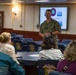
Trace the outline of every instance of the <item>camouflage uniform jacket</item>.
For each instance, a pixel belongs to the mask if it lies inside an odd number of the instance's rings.
[[[57,31],[61,32],[61,27],[57,21],[53,19],[52,18],[48,24],[46,21],[46,20],[41,24],[40,28],[40,32],[44,34],[48,32],[53,32]],[[58,44],[57,46],[58,41],[57,38],[58,40],[57,35],[52,35],[52,36],[54,39],[56,44],[56,48],[58,48]]]
[[[52,32],[57,31],[61,32],[61,28],[59,24],[56,20],[53,19],[52,18],[48,24],[45,20],[41,25],[40,28],[40,32],[44,34],[48,32]],[[56,39],[57,39],[57,36],[55,35],[52,36]]]

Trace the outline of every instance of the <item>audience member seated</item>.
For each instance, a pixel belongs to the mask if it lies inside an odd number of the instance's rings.
[[[19,65],[19,61],[18,63],[15,53],[15,49],[11,44],[11,34],[8,32],[3,32],[2,34],[1,32],[0,39],[0,43],[1,41],[0,48],[0,52],[2,52],[12,57],[14,61],[15,60]]]
[[[66,58],[58,63],[56,71],[55,72],[55,68],[53,69],[51,69],[55,66],[51,65],[53,66],[49,65],[46,65],[43,67],[47,68],[47,73],[50,75],[61,75],[59,74],[54,74],[59,72],[70,73],[65,75],[67,75],[72,74],[72,75],[76,75],[76,41],[72,41],[66,48],[64,51],[64,57]],[[64,75],[66,74],[62,74]]]
[[[59,49],[55,49],[56,45],[55,47],[55,42],[53,37],[48,38],[47,36],[46,39],[45,37],[41,46],[42,47],[42,51],[39,52],[40,57],[42,57],[47,58],[60,60],[64,58],[62,53]]]
[[[14,75],[25,75],[25,73],[24,69],[21,68],[23,67],[21,67],[8,55],[1,52],[0,53],[0,75],[11,75],[9,74]]]

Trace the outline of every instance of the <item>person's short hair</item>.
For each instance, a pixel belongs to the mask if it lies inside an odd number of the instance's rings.
[[[46,37],[43,39],[43,43],[41,44],[41,48],[47,50],[48,49],[55,48],[56,47],[54,38],[52,37]]]
[[[64,51],[64,55],[65,59],[69,60],[70,61],[75,61],[76,59],[76,41],[73,41],[69,44],[68,44]]]
[[[51,12],[53,11],[50,9],[45,10]]]
[[[0,38],[0,42],[3,43],[7,43],[7,40],[8,42],[10,38],[11,40],[11,34],[8,32],[3,32],[2,34],[1,32]]]

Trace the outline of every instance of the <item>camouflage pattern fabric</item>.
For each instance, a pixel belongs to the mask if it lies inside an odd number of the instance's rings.
[[[46,21],[43,22],[40,27],[40,32],[44,34],[48,32],[52,32],[57,31],[61,32],[61,27],[57,21],[53,19],[51,19],[50,22],[47,23]],[[56,42],[56,46],[57,44],[58,39],[57,41],[57,35],[52,35]]]

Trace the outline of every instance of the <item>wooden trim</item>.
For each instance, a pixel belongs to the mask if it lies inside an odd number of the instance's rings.
[[[21,34],[25,37],[23,38],[33,38],[33,40],[38,41],[38,40],[42,40],[42,37],[38,35],[40,34],[37,32],[29,31],[25,31],[15,30],[7,28],[3,28],[3,32],[8,32],[12,33]]]
[[[0,29],[3,29],[4,23],[4,11],[0,11],[0,15],[2,19],[1,18],[2,22],[1,20],[2,24],[2,26],[1,24]]]
[[[42,38],[39,34],[38,32],[30,31],[24,31],[16,30],[5,28],[2,30],[8,32],[12,33],[21,34],[26,38],[33,38],[33,40],[38,41],[38,40],[42,40]],[[58,37],[60,40],[60,41],[64,39],[76,40],[76,35],[74,34],[59,34]]]
[[[9,28],[11,29],[7,28],[3,28],[3,32],[8,32],[12,33],[13,31],[13,29]]]
[[[59,34],[58,37],[60,40],[67,39],[72,40],[76,40],[76,35],[74,34]]]
[[[38,35],[40,34],[38,32],[28,31],[23,31],[13,30],[13,33],[22,34],[23,34],[24,37],[29,38],[27,37],[32,38],[34,38],[32,39],[37,41],[38,40],[42,40],[42,37]]]

